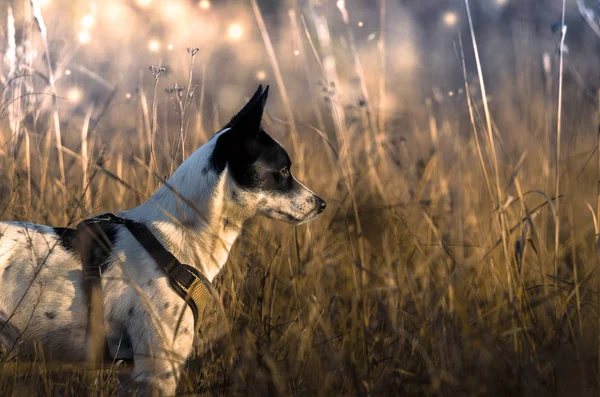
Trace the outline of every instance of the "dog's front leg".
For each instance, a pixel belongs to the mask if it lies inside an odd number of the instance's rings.
[[[155,323],[158,319],[154,318],[154,325],[147,326],[143,329],[132,330],[131,335],[134,359],[134,368],[129,382],[125,382],[124,392],[129,396],[136,392],[144,396],[175,396],[177,384],[183,367],[192,350],[193,344],[193,332],[188,331],[193,329],[193,316],[190,325],[187,321],[183,320],[178,328],[177,337],[173,338],[176,325],[165,322],[160,324]]]

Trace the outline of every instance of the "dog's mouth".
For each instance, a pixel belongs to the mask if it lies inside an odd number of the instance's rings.
[[[276,210],[272,212],[274,216],[270,216],[272,217],[281,220],[285,221],[292,224],[299,224],[302,220],[290,214],[284,212],[282,211]]]
[[[265,215],[271,218],[281,220],[294,225],[300,225],[312,220],[318,216],[322,211],[317,207],[310,212],[302,216],[295,216],[286,212],[279,210],[275,210],[271,211]]]
[[[288,213],[282,211],[276,210],[277,211],[273,211],[274,216],[272,216],[273,218],[281,220],[291,224],[298,225],[303,223],[311,219],[306,216],[301,217],[297,217]]]
[[[281,220],[290,224],[299,225],[312,220],[325,210],[326,206],[326,203],[323,199],[311,192],[312,196],[301,204],[298,204],[297,200],[288,202],[288,205],[282,206],[271,206],[258,210],[261,214],[272,219]],[[313,205],[306,206],[308,200]]]

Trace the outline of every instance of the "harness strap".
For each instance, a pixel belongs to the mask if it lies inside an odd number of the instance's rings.
[[[182,263],[157,240],[148,227],[141,223],[126,219],[119,218],[136,239],[162,269],[167,273],[171,285],[186,302],[194,314],[195,324],[195,333],[199,332],[202,317],[205,309],[211,298],[216,298],[218,302],[218,294],[210,282],[203,274],[193,267]]]
[[[146,225],[132,220],[118,217],[111,213],[107,213],[82,221],[77,227],[79,243],[79,253],[82,260],[84,275],[84,291],[88,299],[90,320],[89,324],[90,344],[87,358],[93,363],[98,363],[101,358],[101,350],[107,352],[101,284],[102,271],[101,264],[97,263],[94,248],[98,247],[106,252],[110,252],[110,242],[106,235],[105,229],[111,225],[123,224],[167,275],[171,286],[188,305],[194,314],[195,333],[199,332],[205,310],[210,300],[215,298],[219,310],[225,319],[224,310],[220,303],[217,291],[207,278],[195,268],[182,263],[158,241]]]
[[[109,252],[111,247],[106,233],[102,228],[108,224],[99,223],[92,220],[85,220],[77,225],[77,235],[79,255],[82,261],[83,279],[83,290],[88,302],[88,352],[87,350],[88,362],[93,366],[102,365],[102,361],[110,361],[106,336],[106,330],[104,322],[104,311],[101,286],[102,269],[96,258],[97,252],[96,247],[103,252]]]

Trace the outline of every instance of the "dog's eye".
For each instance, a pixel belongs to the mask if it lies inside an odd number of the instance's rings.
[[[280,174],[285,177],[289,176],[289,170],[286,166],[286,168],[284,168],[280,170]]]

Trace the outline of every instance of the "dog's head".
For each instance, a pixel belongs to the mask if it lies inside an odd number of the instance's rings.
[[[290,158],[285,149],[262,128],[261,121],[269,90],[268,85],[264,91],[260,85],[258,90],[242,109],[224,128],[218,137],[211,160],[216,169],[227,169],[230,180],[228,189],[232,200],[253,213],[295,224],[299,224],[314,218],[326,208],[326,202],[292,176]]]

